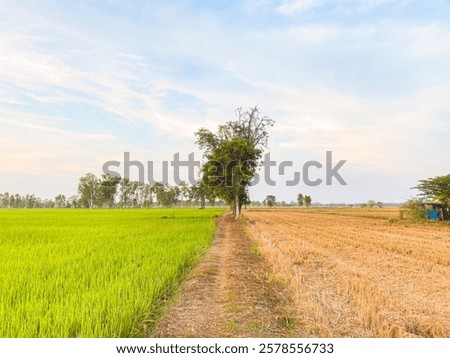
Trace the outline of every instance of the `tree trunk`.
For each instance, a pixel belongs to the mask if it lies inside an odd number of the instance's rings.
[[[239,197],[237,194],[235,197],[235,219],[238,220],[240,215],[240,211],[241,207],[239,203]]]
[[[236,204],[234,200],[233,199],[230,203],[230,211],[233,215],[234,217],[235,213]]]

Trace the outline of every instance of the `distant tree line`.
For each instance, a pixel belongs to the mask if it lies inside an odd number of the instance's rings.
[[[21,194],[11,194],[7,192],[4,193],[0,193],[0,207],[3,208],[51,208],[55,207],[55,201],[46,199],[42,199],[37,197],[33,194],[19,195]]]
[[[184,206],[206,206],[225,205],[225,201],[217,200],[208,200],[200,187],[195,185],[188,185],[185,181],[178,185],[172,185],[159,183],[151,184],[145,184],[135,181],[111,176],[104,174],[98,177],[92,173],[87,173],[78,180],[78,194],[70,197],[59,193],[53,200],[42,199],[32,194],[22,195],[18,194],[0,193],[0,208],[142,208]]]
[[[0,208],[146,208],[157,207],[224,206],[230,204],[223,200],[219,200],[208,196],[208,192],[201,185],[190,185],[183,181],[180,185],[172,185],[159,183],[151,184],[143,184],[139,182],[110,176],[104,174],[99,177],[91,173],[87,173],[78,180],[78,195],[68,197],[60,193],[53,199],[41,199],[33,194],[19,195],[21,194],[0,193]],[[267,195],[263,201],[247,200],[243,205],[257,207],[261,206],[300,207],[308,207],[312,205],[312,197],[299,193],[296,201],[278,201],[274,195]],[[360,207],[367,207],[400,206],[400,203],[386,204],[370,200],[366,203],[355,204],[341,203],[333,203],[323,204],[315,202],[313,206]],[[421,202],[423,207],[423,199]]]
[[[362,208],[372,208],[376,207],[381,208],[383,207],[383,203],[379,201],[372,200],[368,200],[367,203],[361,203],[360,206]]]
[[[79,179],[78,188],[79,195],[76,201],[76,207],[91,208],[145,208],[156,207],[189,206],[199,206],[203,207],[207,204],[212,205],[217,205],[224,204],[224,202],[213,200],[208,201],[200,186],[196,185],[189,185],[185,182],[182,182],[178,185],[174,185],[158,183],[152,184],[146,184],[124,178],[120,178],[104,174],[99,178],[91,173],[87,173]]]

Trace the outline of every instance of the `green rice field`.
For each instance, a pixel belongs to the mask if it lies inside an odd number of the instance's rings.
[[[210,245],[215,229],[215,219],[223,210],[216,209],[81,210],[36,209],[30,210],[15,209],[11,210],[0,210],[0,337],[136,337],[144,335],[145,327],[151,324],[153,311],[161,304],[161,300],[176,286],[187,271]]]

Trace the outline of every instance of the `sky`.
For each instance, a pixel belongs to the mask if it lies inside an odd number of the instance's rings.
[[[270,193],[287,202],[294,200],[299,192],[312,196],[313,202],[364,202],[370,199],[385,202],[402,202],[417,193],[411,189],[421,179],[450,173],[450,1],[369,0],[177,1],[112,0],[108,1],[18,1],[0,0],[0,192],[33,193],[44,198],[51,198],[60,193],[70,196],[76,194],[78,178],[88,172],[101,175],[103,163],[110,160],[124,161],[124,151],[134,160],[154,163],[156,176],[163,160],[171,161],[177,152],[183,161],[192,151],[200,161],[201,153],[195,143],[194,132],[202,126],[214,131],[218,125],[236,119],[235,109],[258,106],[260,113],[275,119],[275,126],[270,129],[268,153],[275,162],[292,161],[293,167],[281,175],[273,168],[274,187],[261,183],[251,188],[251,199],[261,200]],[[323,169],[312,168],[309,173],[311,179],[322,178],[323,184],[311,188],[301,181],[295,187],[286,185],[293,171],[301,171],[304,163],[313,160],[323,163]],[[348,185],[342,185],[334,179],[330,186],[325,183],[325,159],[327,151],[332,151],[333,164],[346,159],[339,172]]]

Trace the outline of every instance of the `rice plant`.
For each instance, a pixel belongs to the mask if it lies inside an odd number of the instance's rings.
[[[25,210],[0,210],[0,337],[129,337],[142,335],[146,321],[163,296],[178,283],[185,272],[209,246],[215,229],[215,217],[221,213],[220,209],[202,210],[192,209],[116,210]]]

